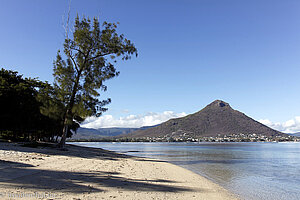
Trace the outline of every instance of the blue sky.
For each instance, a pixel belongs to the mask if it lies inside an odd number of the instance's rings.
[[[118,62],[117,67],[121,72],[120,76],[107,82],[108,90],[102,97],[112,97],[112,102],[109,106],[109,110],[105,115],[111,120],[125,120],[129,117],[139,120],[148,116],[158,115],[157,122],[164,116],[174,117],[196,112],[215,99],[221,99],[231,104],[232,107],[241,111],[257,120],[263,119],[269,123],[279,122],[282,126],[287,121],[292,119],[297,126],[300,107],[298,103],[300,99],[300,14],[299,10],[300,1],[294,0],[281,1],[277,0],[220,0],[178,1],[174,0],[152,1],[93,0],[85,1],[71,0],[71,20],[77,14],[92,17],[97,16],[101,21],[120,22],[118,31],[134,42],[139,52],[139,57],[126,62]],[[0,67],[16,70],[25,76],[38,77],[43,80],[53,81],[52,73],[53,63],[57,50],[62,48],[64,38],[63,17],[68,9],[68,0],[49,0],[45,1],[31,0],[0,0],[0,45]]]

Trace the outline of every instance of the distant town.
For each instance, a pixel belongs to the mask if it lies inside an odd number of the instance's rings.
[[[210,136],[206,137],[194,137],[184,133],[185,134],[177,135],[169,135],[157,137],[152,137],[132,138],[128,137],[116,138],[108,137],[96,139],[80,139],[74,140],[70,139],[69,141],[81,141],[108,142],[300,142],[300,138],[298,137],[293,136],[289,135],[285,135],[267,136],[259,134],[236,134],[224,135],[218,134],[218,135],[214,137]]]

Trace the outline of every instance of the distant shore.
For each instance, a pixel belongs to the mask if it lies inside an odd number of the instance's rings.
[[[129,137],[111,137],[89,138],[78,138],[78,135],[74,138],[70,138],[66,141],[71,142],[226,142],[281,142],[300,142],[300,137],[295,136],[286,134],[274,136],[269,136],[258,134],[230,134],[232,135],[214,136],[199,137],[185,136],[187,135],[176,137],[165,136],[161,137],[143,137],[139,138]]]
[[[62,151],[52,148],[46,148],[42,147],[36,148],[23,147],[18,144],[0,142],[0,199],[79,199],[170,199],[238,199],[235,196],[220,186],[199,175],[175,165],[165,162],[157,160],[129,156],[101,149],[82,147],[71,145],[67,145],[68,151]]]

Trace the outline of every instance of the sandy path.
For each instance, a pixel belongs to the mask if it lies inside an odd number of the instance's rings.
[[[235,199],[235,197],[219,186],[200,176],[182,168],[168,163],[155,160],[131,157],[99,149],[70,146],[68,147],[69,151],[60,151],[55,149],[45,148],[28,148],[6,143],[0,143],[0,199],[20,199],[21,195],[23,199],[112,199],[177,199]]]

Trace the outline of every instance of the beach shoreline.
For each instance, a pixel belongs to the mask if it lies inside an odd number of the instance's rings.
[[[19,198],[26,199],[122,199],[217,199],[238,199],[237,196],[231,193],[222,187],[200,175],[176,165],[163,161],[147,158],[136,157],[96,148],[84,147],[72,145],[67,145],[68,151],[63,151],[53,148],[45,147],[35,148],[23,147],[15,143],[6,143],[0,142],[0,199],[15,199]]]

